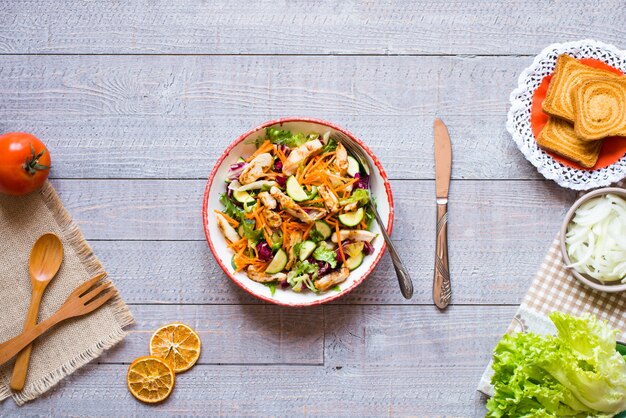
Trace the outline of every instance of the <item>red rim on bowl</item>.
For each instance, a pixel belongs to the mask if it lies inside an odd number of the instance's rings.
[[[251,135],[270,126],[293,122],[300,122],[320,124],[345,134],[363,149],[371,159],[378,170],[384,185],[389,207],[389,214],[387,222],[387,232],[391,235],[394,217],[394,206],[390,184],[387,176],[380,162],[369,148],[358,138],[348,131],[330,122],[321,119],[301,117],[288,117],[265,122],[241,135],[232,143],[226,149],[214,165],[208,180],[203,198],[203,207],[202,212],[205,235],[211,251],[215,259],[228,277],[241,288],[251,295],[270,303],[286,306],[297,307],[314,306],[335,300],[347,294],[359,285],[374,271],[386,249],[386,245],[383,240],[381,249],[375,256],[374,260],[367,271],[355,280],[350,286],[331,296],[322,298],[307,302],[290,303],[253,292],[243,284],[240,278],[236,277],[221,260],[213,244],[208,223],[208,209],[209,193],[218,170],[234,148]]]

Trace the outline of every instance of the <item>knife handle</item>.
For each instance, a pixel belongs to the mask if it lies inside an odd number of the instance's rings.
[[[441,309],[446,308],[450,301],[451,297],[451,287],[448,256],[447,229],[448,214],[447,209],[447,199],[438,199],[437,204],[436,246],[433,291],[433,299],[436,306]]]

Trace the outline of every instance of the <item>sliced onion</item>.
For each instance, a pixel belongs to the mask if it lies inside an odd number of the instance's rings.
[[[241,162],[233,164],[229,167],[229,169],[228,174],[226,180],[227,181],[231,181],[239,178],[239,177],[244,170],[248,164],[245,162]]]
[[[565,239],[567,253],[572,262],[568,267],[573,268],[602,282],[626,281],[626,201],[619,196],[609,194],[589,200],[578,208],[568,228]]]

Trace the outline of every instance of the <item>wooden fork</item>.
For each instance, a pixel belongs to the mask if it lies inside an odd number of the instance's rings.
[[[82,316],[87,314],[97,309],[117,294],[110,281],[96,284],[99,280],[107,276],[105,272],[93,278],[76,288],[68,297],[61,307],[50,317],[19,335],[1,344],[0,345],[0,366],[5,363],[20,352],[24,348],[37,338],[59,323],[70,318]]]

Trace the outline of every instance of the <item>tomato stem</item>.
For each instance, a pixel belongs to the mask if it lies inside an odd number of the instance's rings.
[[[46,148],[44,147],[42,151],[37,154],[31,142],[30,146],[31,152],[31,157],[27,158],[24,165],[24,169],[31,175],[35,175],[39,171],[49,170],[51,166],[47,166],[39,163],[39,159],[45,154]]]

